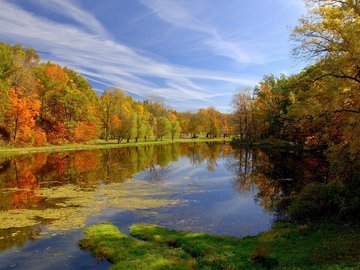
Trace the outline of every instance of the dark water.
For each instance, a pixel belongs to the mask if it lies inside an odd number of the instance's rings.
[[[120,227],[123,232],[127,232],[129,225],[139,222],[148,222],[176,229],[239,236],[253,235],[268,229],[274,220],[273,201],[300,188],[307,181],[326,177],[326,167],[319,159],[312,157],[299,158],[289,153],[273,152],[264,152],[260,150],[234,149],[228,144],[195,143],[85,151],[74,151],[63,153],[24,155],[2,160],[0,164],[0,269],[105,269],[110,265],[104,261],[98,262],[86,252],[80,250],[77,243],[85,226],[102,222],[111,222]]]

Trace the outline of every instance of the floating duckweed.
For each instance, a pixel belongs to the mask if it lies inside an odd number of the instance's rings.
[[[0,211],[0,229],[4,229],[17,227],[17,228],[42,224],[46,224],[48,230],[68,230],[84,227],[86,221],[89,216],[98,215],[101,210],[109,207],[127,209],[125,210],[146,209],[150,209],[157,208],[179,204],[180,200],[170,200],[166,198],[171,192],[160,187],[149,184],[144,181],[129,181],[125,183],[118,183],[92,188],[82,189],[74,185],[66,185],[55,188],[44,188],[37,191],[37,196],[43,197],[46,200],[58,200],[53,208],[39,209],[16,209],[5,211]]]

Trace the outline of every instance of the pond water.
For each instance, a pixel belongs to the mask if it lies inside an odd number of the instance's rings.
[[[84,151],[72,151],[60,153],[42,153],[17,156],[8,159],[2,158],[0,165],[0,269],[106,269],[110,264],[105,261],[97,261],[87,252],[80,250],[78,243],[84,227],[93,224],[103,222],[111,222],[120,227],[123,232],[127,232],[130,224],[141,222],[153,223],[175,229],[238,236],[253,235],[270,228],[275,216],[271,206],[274,200],[299,188],[299,178],[302,184],[314,177],[326,177],[326,168],[314,157],[300,159],[289,153],[273,152],[264,152],[260,150],[234,149],[228,144],[214,143],[189,143]],[[278,179],[292,179],[292,181],[283,181]]]

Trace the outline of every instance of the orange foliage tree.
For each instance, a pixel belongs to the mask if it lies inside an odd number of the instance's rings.
[[[83,142],[92,140],[96,138],[97,136],[97,131],[95,125],[92,124],[88,122],[82,122],[78,124],[77,124],[75,128],[74,129],[73,138],[75,142]]]
[[[11,88],[9,91],[9,101],[10,105],[7,111],[5,121],[11,135],[11,139],[15,144],[20,143],[26,143],[30,141],[32,136],[32,131],[35,126],[35,118],[39,115],[40,107],[40,102],[34,94],[26,96],[27,95],[23,95],[23,90],[19,88]]]

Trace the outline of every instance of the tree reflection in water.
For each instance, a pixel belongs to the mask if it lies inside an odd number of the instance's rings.
[[[0,213],[6,214],[10,211],[26,211],[35,216],[36,211],[69,210],[68,217],[77,217],[76,207],[84,207],[84,205],[77,206],[75,202],[71,205],[72,209],[64,208],[69,206],[63,203],[62,193],[51,197],[45,196],[52,190],[65,190],[68,186],[72,187],[71,199],[75,199],[77,193],[82,204],[89,203],[91,207],[96,207],[96,192],[100,193],[115,205],[124,205],[122,201],[116,201],[118,197],[131,202],[137,206],[143,203],[135,197],[138,193],[141,198],[151,195],[160,197],[165,191],[156,189],[152,184],[169,178],[169,174],[173,168],[169,167],[171,163],[177,161],[183,157],[194,167],[202,165],[211,173],[217,169],[219,159],[227,159],[226,168],[234,174],[234,189],[240,192],[252,190],[257,192],[256,198],[260,204],[269,210],[273,210],[273,203],[284,195],[288,195],[299,190],[310,181],[327,181],[327,165],[323,158],[307,154],[300,157],[293,154],[276,151],[251,150],[246,148],[234,149],[229,144],[209,143],[190,143],[131,147],[88,151],[73,151],[61,153],[42,153],[17,156],[7,159],[3,159],[0,163]],[[6,226],[0,223],[0,251],[7,249],[15,245],[22,245],[28,240],[39,236],[45,226],[53,225],[51,218],[46,215],[34,226],[19,225],[19,221],[14,220],[14,226]],[[128,183],[139,172],[144,172],[144,183],[140,182],[133,186],[127,191],[122,191],[124,182]],[[78,220],[68,220],[70,224],[83,224],[88,216],[84,215]],[[110,188],[97,192],[101,186],[109,186]],[[276,181],[289,177],[294,181]],[[143,187],[148,181],[153,187]],[[111,190],[115,184],[119,190]],[[117,192],[127,192],[121,194]],[[64,224],[70,228],[69,224]]]
[[[167,175],[167,169],[171,162],[178,160],[182,156],[188,157],[193,165],[206,162],[208,170],[213,170],[217,166],[216,160],[226,153],[224,149],[230,147],[218,144],[193,143],[195,144],[174,144],[153,146],[133,147],[87,151],[74,151],[59,153],[41,153],[17,156],[3,160],[0,164],[0,214],[19,209],[17,211],[58,209],[62,202],[62,198],[58,196],[53,198],[45,197],[43,190],[58,190],[69,185],[76,187],[79,191],[84,190],[85,194],[90,190],[94,190],[101,185],[110,185],[116,183],[122,183],[128,179],[132,179],[135,174],[144,171],[148,172],[146,180],[153,182],[159,181]],[[0,251],[9,248],[14,245],[22,245],[28,239],[32,239],[39,236],[42,230],[41,224],[52,223],[51,219],[43,219],[40,223],[34,226],[19,227],[19,224],[14,224],[14,228],[8,227],[3,223],[0,227]]]
[[[281,198],[299,192],[303,187],[311,182],[318,181],[326,181],[328,176],[328,164],[324,156],[317,154],[306,153],[301,155],[297,155],[293,153],[276,150],[264,151],[259,149],[241,148],[236,148],[232,153],[227,162],[227,168],[235,172],[234,188],[240,192],[243,191],[256,190],[257,194],[256,198],[260,204],[270,211],[274,211],[275,203]]]

